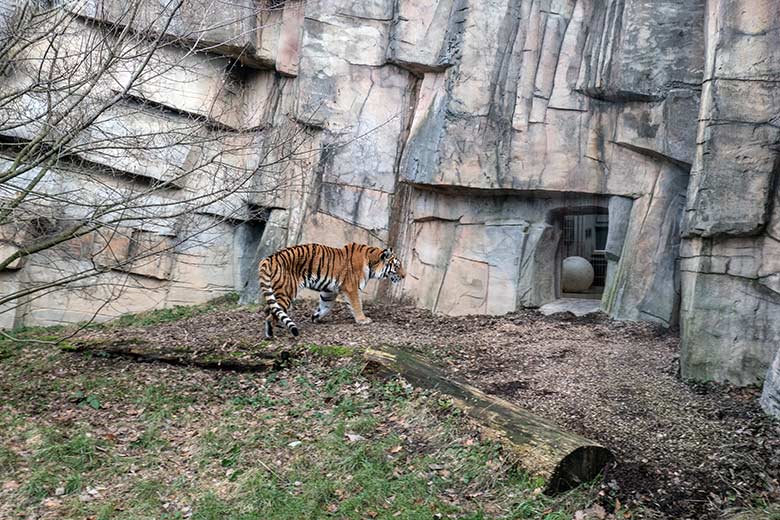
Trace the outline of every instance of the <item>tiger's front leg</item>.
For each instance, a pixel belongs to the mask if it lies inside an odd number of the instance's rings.
[[[338,294],[339,293],[325,290],[320,292],[320,300],[318,309],[312,314],[312,322],[320,322],[324,317],[330,313],[337,299]]]
[[[355,321],[359,324],[369,324],[373,321],[363,313],[361,300],[360,299],[358,288],[344,290],[346,295]]]

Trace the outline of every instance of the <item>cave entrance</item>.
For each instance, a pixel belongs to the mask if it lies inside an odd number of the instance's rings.
[[[569,298],[585,298],[600,299],[604,290],[607,272],[607,260],[605,251],[609,224],[608,209],[599,207],[591,207],[562,212],[559,221],[561,232],[557,257],[558,288],[560,297]],[[589,275],[592,268],[592,277]]]

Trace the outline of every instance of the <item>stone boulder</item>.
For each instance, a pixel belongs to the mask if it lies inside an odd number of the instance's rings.
[[[577,256],[573,256],[563,259],[561,277],[561,288],[563,292],[573,293],[584,292],[593,284],[594,276],[594,269],[590,262],[584,258]]]

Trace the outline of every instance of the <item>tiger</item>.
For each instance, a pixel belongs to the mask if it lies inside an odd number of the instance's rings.
[[[273,338],[273,326],[280,321],[293,336],[299,336],[298,326],[288,315],[287,310],[301,288],[308,288],[320,292],[319,306],[311,316],[312,322],[319,322],[330,313],[339,294],[345,295],[355,321],[359,324],[369,324],[372,320],[364,314],[359,293],[370,279],[388,279],[395,284],[405,278],[405,272],[401,263],[391,248],[384,249],[359,243],[350,243],[339,249],[315,243],[292,246],[278,251],[262,260],[259,265],[259,283],[265,302],[265,337]]]

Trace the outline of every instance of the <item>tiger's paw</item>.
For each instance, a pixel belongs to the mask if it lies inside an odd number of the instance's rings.
[[[315,323],[319,323],[320,321],[319,312],[314,312],[311,317],[311,321]]]
[[[364,317],[366,318],[356,320],[357,323],[361,325],[367,325],[371,323],[372,323],[372,319],[368,317]]]

